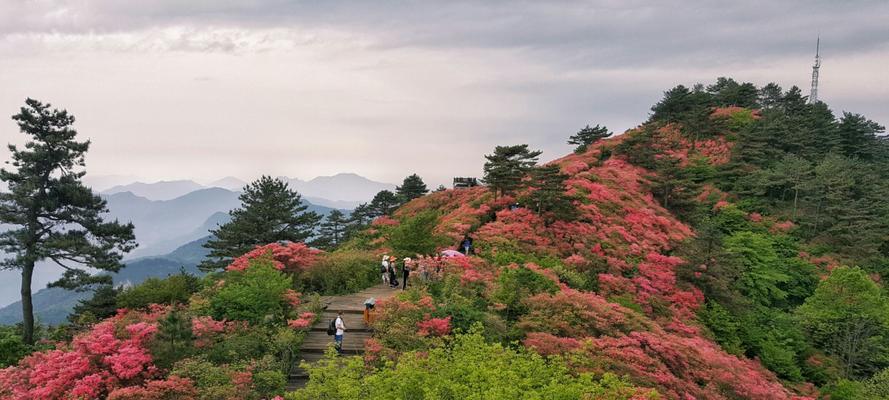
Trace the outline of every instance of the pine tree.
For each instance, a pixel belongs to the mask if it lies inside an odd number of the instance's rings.
[[[333,249],[343,242],[348,226],[348,219],[342,211],[333,209],[326,217],[319,227],[318,237],[313,243],[322,248]]]
[[[590,145],[600,140],[611,136],[612,134],[605,126],[601,126],[597,124],[594,128],[588,125],[573,135],[569,137],[568,144],[573,144],[577,146],[574,153],[584,153]]]
[[[113,316],[117,310],[117,296],[121,291],[110,285],[101,285],[94,291],[93,296],[87,299],[81,300],[74,307],[72,313],[68,316],[68,320],[73,324],[77,324],[82,322],[91,323]]]
[[[65,269],[63,277],[52,285],[72,289],[82,288],[88,285],[111,282],[109,275],[91,275],[83,267],[114,272],[120,270],[122,255],[136,247],[132,224],[104,221],[101,215],[107,211],[106,202],[80,181],[86,172],[76,170],[85,166],[84,156],[90,145],[89,141],[79,142],[75,140],[77,132],[71,127],[75,120],[74,116],[32,99],[27,99],[19,114],[13,116],[21,132],[31,137],[23,150],[9,144],[14,171],[0,168],[0,180],[8,184],[8,192],[0,193],[0,223],[9,224],[12,228],[0,234],[0,249],[11,255],[0,263],[0,267],[7,269],[20,269],[22,273],[21,289],[23,313],[23,342],[33,344],[34,324],[31,285],[35,266],[38,261],[49,260]]]
[[[496,146],[493,154],[489,155],[484,155],[487,161],[484,165],[484,181],[495,194],[507,194],[521,187],[522,179],[527,175],[537,162],[537,157],[542,153],[539,151],[531,151],[526,143],[521,145],[503,146]]]
[[[548,222],[555,220],[571,220],[576,214],[576,209],[573,204],[570,197],[565,194],[565,181],[569,176],[562,174],[558,165],[547,165],[534,168],[531,172],[531,177],[529,185],[531,192],[524,201],[539,214],[544,215],[544,219]]]
[[[397,195],[389,190],[382,190],[376,194],[369,205],[372,217],[377,217],[391,214],[401,204]]]
[[[235,258],[259,246],[280,241],[303,242],[312,236],[321,218],[317,213],[307,210],[308,206],[304,204],[300,194],[290,189],[287,183],[279,179],[264,176],[245,187],[239,198],[242,204],[240,208],[230,211],[231,221],[210,232],[214,236],[203,246],[211,251],[199,267],[203,270],[210,271],[225,267]]]
[[[416,174],[412,174],[404,179],[402,185],[396,187],[396,193],[403,203],[406,203],[414,199],[422,196],[429,192],[428,188],[421,178]]]

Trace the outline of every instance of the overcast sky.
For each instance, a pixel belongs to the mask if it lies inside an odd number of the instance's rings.
[[[9,118],[29,95],[74,112],[81,135],[94,141],[86,162],[91,175],[122,174],[149,180],[187,178],[207,181],[229,175],[249,179],[265,173],[303,178],[352,171],[377,180],[395,182],[411,172],[419,173],[431,184],[443,183],[457,175],[480,176],[482,156],[498,144],[528,143],[544,151],[544,160],[570,152],[565,138],[587,123],[602,123],[618,133],[641,123],[664,90],[681,83],[709,82],[722,75],[762,85],[774,80],[786,88],[798,84],[807,94],[816,37],[820,32],[823,58],[820,97],[837,111],[856,111],[886,125],[889,114],[889,2],[779,1],[744,2],[686,1],[514,2],[410,1],[170,0],[150,1],[86,0],[0,0],[0,137],[4,143],[23,141]]]

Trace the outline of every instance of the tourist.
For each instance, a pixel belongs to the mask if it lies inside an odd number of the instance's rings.
[[[389,284],[389,256],[387,255],[383,255],[381,265],[380,271],[382,275],[382,280],[384,284]]]
[[[466,235],[462,241],[461,240],[460,249],[464,254],[468,256],[474,251],[473,246],[473,240],[470,236]]]
[[[403,270],[403,281],[402,286],[403,284],[402,290],[406,290],[407,285],[411,267],[412,267],[412,262],[411,258],[407,257],[408,258],[404,258],[402,272]]]
[[[389,283],[391,288],[396,288],[399,286],[399,282],[397,281],[396,270],[396,260],[394,256],[390,256],[388,265],[389,279]]]
[[[336,331],[335,336],[335,347],[337,351],[338,355],[342,355],[342,347],[344,335],[346,328],[343,321],[342,316],[342,311],[338,311],[337,316],[335,322]]]

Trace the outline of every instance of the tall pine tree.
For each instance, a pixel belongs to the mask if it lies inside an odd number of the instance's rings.
[[[422,196],[429,192],[429,191],[426,185],[423,181],[421,177],[416,174],[412,174],[404,179],[402,185],[396,187],[396,192],[403,203],[409,202],[409,201]]]
[[[601,126],[597,124],[594,128],[588,125],[573,135],[569,137],[568,144],[578,145],[575,149],[575,153],[584,153],[590,145],[600,140],[608,137],[612,134],[605,126]]]
[[[542,152],[530,149],[526,143],[521,145],[503,146],[496,146],[493,154],[489,155],[484,155],[487,161],[484,165],[484,180],[494,194],[507,194],[521,187],[523,178],[529,173],[536,163],[538,157]]]
[[[324,248],[331,249],[335,248],[342,243],[348,230],[349,220],[342,211],[333,209],[326,217],[319,227],[318,238],[313,242],[318,246]]]
[[[101,215],[107,211],[106,202],[80,181],[85,174],[81,169],[85,166],[84,156],[90,145],[89,141],[79,142],[75,140],[77,132],[72,127],[74,116],[32,99],[26,99],[26,105],[13,117],[22,132],[30,137],[23,150],[9,144],[14,170],[0,169],[0,180],[8,184],[8,192],[0,193],[0,223],[12,225],[11,229],[0,234],[0,249],[11,255],[0,263],[3,269],[18,269],[22,271],[21,300],[23,311],[23,339],[25,343],[33,343],[34,322],[31,287],[33,274],[38,261],[48,260],[65,269],[63,277],[52,285],[72,289],[82,288],[87,285],[111,282],[109,275],[91,275],[84,268],[115,272],[120,270],[122,255],[136,247],[132,224],[105,221]]]
[[[280,241],[303,242],[312,236],[321,218],[317,213],[307,210],[308,206],[303,202],[300,194],[290,189],[287,183],[279,179],[264,176],[245,187],[239,198],[242,204],[240,208],[230,211],[231,221],[211,231],[213,237],[203,246],[211,250],[209,254],[199,267],[203,270],[210,271],[222,268],[229,264],[233,258],[240,256],[258,246]]]

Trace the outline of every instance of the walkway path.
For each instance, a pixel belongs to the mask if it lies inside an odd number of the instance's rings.
[[[317,323],[311,328],[301,346],[299,356],[295,366],[289,377],[287,388],[290,391],[303,387],[308,380],[308,372],[298,366],[301,361],[313,362],[322,358],[329,344],[333,343],[333,336],[328,336],[326,332],[329,322],[336,317],[336,311],[342,311],[344,323],[346,327],[342,349],[344,353],[349,355],[362,354],[364,350],[364,341],[372,336],[372,329],[364,324],[363,318],[364,304],[365,300],[372,297],[379,300],[393,296],[398,291],[381,284],[350,295],[336,296],[325,296],[321,299],[325,309]]]

